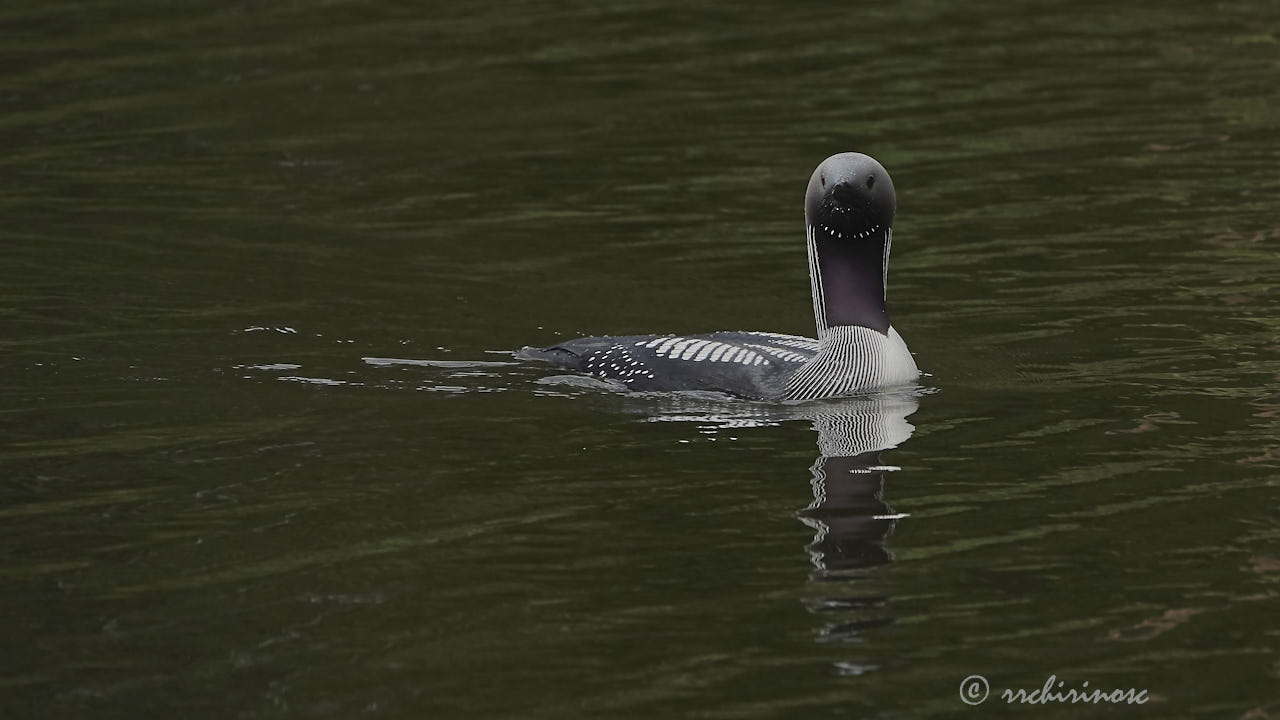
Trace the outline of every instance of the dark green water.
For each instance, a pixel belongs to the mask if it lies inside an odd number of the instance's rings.
[[[1267,718],[1280,713],[1280,5],[1263,1],[1124,7],[1076,2],[727,5],[719,11],[666,2],[423,5],[361,2],[7,4],[0,12],[0,500],[3,717],[888,718],[974,716]],[[899,204],[889,291],[894,321],[929,374],[919,395],[788,410],[706,399],[633,397],[566,384],[546,368],[503,364],[512,349],[577,334],[757,330],[812,332],[800,204],[810,170],[829,153],[868,151],[893,173]],[[1071,687],[1148,689],[1147,705],[1008,707],[1001,690],[1041,687],[1052,674]],[[960,702],[961,679],[986,676],[993,694],[979,709]],[[871,423],[899,445],[875,455],[855,428]]]

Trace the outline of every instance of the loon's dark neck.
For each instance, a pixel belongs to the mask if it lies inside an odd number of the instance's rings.
[[[861,326],[887,334],[890,325],[885,303],[885,289],[888,259],[892,236],[891,228],[876,226],[869,230],[866,237],[852,243],[848,237],[840,237],[822,225],[809,225],[808,230],[808,248],[812,294],[819,341],[827,335],[830,328],[838,326]]]

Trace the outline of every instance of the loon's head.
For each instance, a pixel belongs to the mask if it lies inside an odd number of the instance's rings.
[[[874,243],[892,226],[896,210],[896,197],[892,180],[881,164],[866,154],[849,152],[830,156],[816,168],[808,184],[805,207],[806,222],[834,239],[854,241],[869,240]]]
[[[885,306],[885,288],[887,284],[887,266],[892,237],[892,226],[896,211],[896,197],[892,180],[882,165],[870,156],[851,152],[830,156],[817,167],[808,184],[805,207],[815,312],[819,336],[823,336],[833,326],[860,326],[887,333],[890,321]]]

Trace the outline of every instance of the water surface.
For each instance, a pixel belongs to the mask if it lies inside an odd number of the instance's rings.
[[[1280,14],[1273,2],[1167,3],[1158,10],[1060,2],[973,7],[924,0],[860,8],[756,4],[710,11],[676,3],[529,3],[426,8],[357,2],[242,4],[51,2],[0,9],[0,238],[0,500],[5,647],[0,686],[4,717],[943,717],[1002,709],[1001,690],[1040,687],[1051,674],[1073,686],[1147,689],[1152,702],[1113,711],[1141,717],[1265,717],[1279,712],[1280,454],[1280,96]],[[510,359],[511,349],[574,335],[750,329],[811,333],[800,199],[813,166],[844,149],[872,153],[892,172],[899,198],[889,310],[928,375],[918,392],[787,409],[706,397],[632,396],[602,391]],[[979,673],[993,692],[979,711],[960,702],[960,681]],[[1031,713],[1067,717],[1084,710],[1050,703]]]

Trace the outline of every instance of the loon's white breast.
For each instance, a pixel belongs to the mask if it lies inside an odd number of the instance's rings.
[[[861,326],[835,326],[827,329],[815,355],[787,379],[786,399],[803,400],[842,396],[909,383],[918,378],[919,370],[904,341],[894,328],[889,327],[886,335]]]

